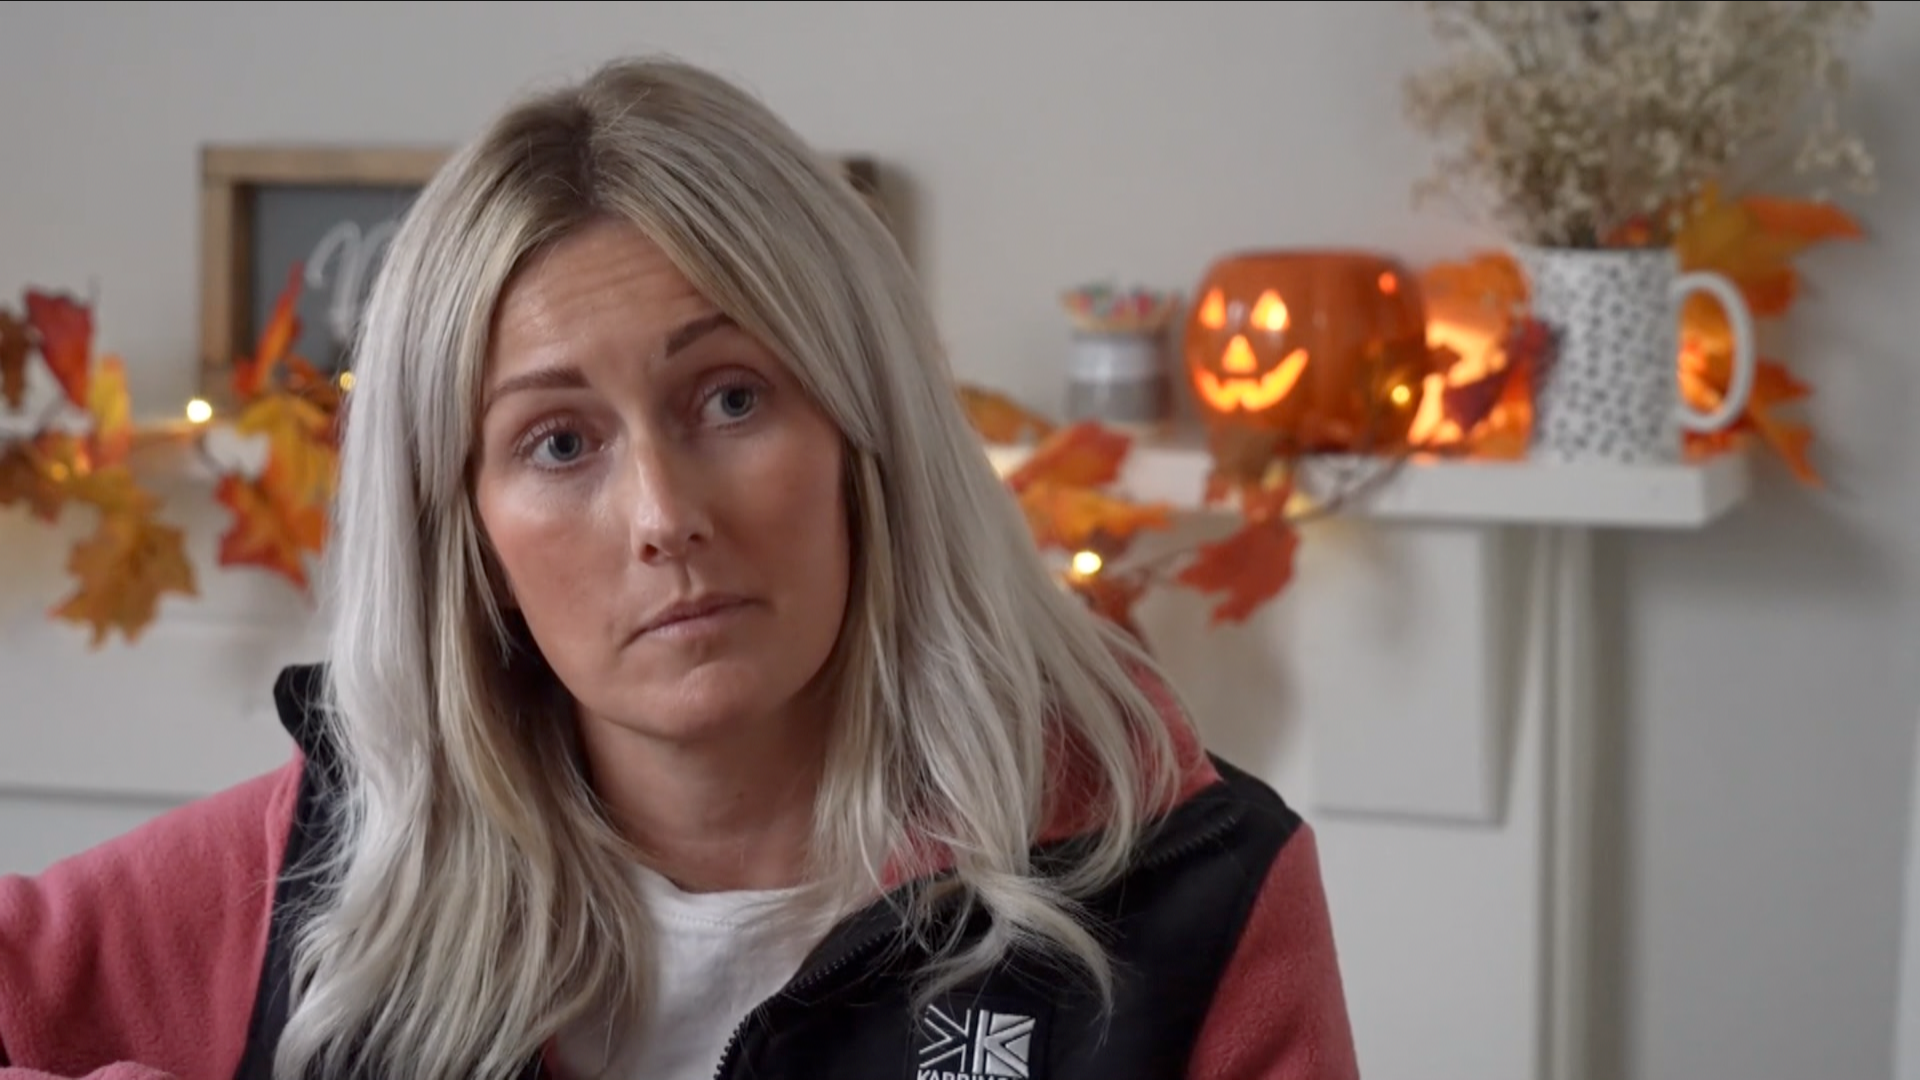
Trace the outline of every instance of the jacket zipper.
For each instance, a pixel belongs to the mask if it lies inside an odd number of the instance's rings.
[[[841,957],[831,963],[806,974],[782,990],[781,995],[813,987],[866,955],[892,935],[893,930],[882,930],[872,933],[844,951]],[[736,1026],[730,1036],[714,1074],[715,1080],[723,1080],[733,1068],[747,1027],[763,1012],[765,1005],[751,1010]]]
[[[1173,844],[1151,850],[1137,862],[1129,873],[1158,868],[1180,859],[1217,840],[1239,821],[1239,813],[1218,813],[1201,829]],[[813,987],[867,954],[890,937],[894,931],[888,929],[872,933],[844,951],[841,957],[829,964],[807,973],[781,991],[781,995]],[[714,1080],[725,1080],[736,1064],[745,1031],[764,1010],[764,1006],[752,1010],[733,1029],[714,1074]]]

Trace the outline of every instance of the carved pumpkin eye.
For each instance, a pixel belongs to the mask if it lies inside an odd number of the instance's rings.
[[[1224,328],[1227,320],[1226,306],[1224,296],[1220,289],[1216,288],[1209,291],[1205,296],[1198,315],[1201,325],[1210,330],[1220,330]]]
[[[1275,290],[1267,289],[1260,295],[1250,315],[1249,322],[1252,328],[1270,333],[1278,333],[1287,329],[1290,319],[1288,310],[1284,302]]]

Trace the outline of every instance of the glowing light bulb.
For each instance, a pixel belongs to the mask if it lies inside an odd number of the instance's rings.
[[[187,419],[195,425],[207,423],[213,417],[213,409],[211,404],[203,399],[196,398],[189,401],[185,410]]]
[[[1403,383],[1394,386],[1389,393],[1393,404],[1402,406],[1407,405],[1412,399],[1413,393],[1411,388]]]
[[[1103,564],[1103,560],[1098,553],[1083,549],[1072,556],[1071,565],[1074,573],[1082,577],[1089,577],[1099,572]]]

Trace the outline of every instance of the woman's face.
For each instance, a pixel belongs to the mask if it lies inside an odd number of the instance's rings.
[[[775,355],[711,306],[652,243],[625,223],[604,223],[575,234],[529,264],[511,283],[496,313],[480,429],[475,494],[478,516],[506,577],[508,606],[520,611],[545,659],[582,708],[584,723],[610,724],[650,737],[687,744],[789,719],[788,708],[819,674],[835,645],[848,601],[850,554],[840,433]]]

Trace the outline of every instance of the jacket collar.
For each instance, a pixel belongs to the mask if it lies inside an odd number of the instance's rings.
[[[274,683],[273,694],[277,712],[282,725],[307,759],[331,762],[334,757],[324,720],[326,670],[323,664],[290,665],[281,670]]]

